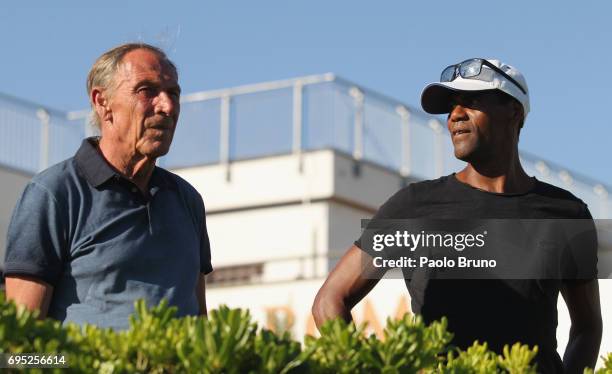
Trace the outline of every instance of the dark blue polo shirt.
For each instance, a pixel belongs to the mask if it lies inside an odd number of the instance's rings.
[[[152,175],[147,193],[141,193],[133,183],[119,175],[105,160],[97,148],[96,138],[85,139],[75,156],[36,175],[27,186],[14,211],[8,233],[5,266],[5,275],[26,275],[41,279],[55,287],[48,316],[66,322],[87,323],[118,329],[127,328],[134,301],[141,298],[146,300],[148,305],[157,305],[163,298],[178,307],[178,315],[196,315],[199,311],[196,289],[199,274],[212,272],[209,241],[207,233],[203,201],[198,192],[186,181],[169,171],[156,167]]]

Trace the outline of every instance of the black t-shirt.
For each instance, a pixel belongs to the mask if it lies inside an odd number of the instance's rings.
[[[561,370],[561,360],[556,351],[557,302],[562,280],[412,280],[407,279],[406,284],[411,296],[412,309],[428,323],[446,316],[449,322],[449,330],[454,333],[453,344],[464,349],[472,345],[474,341],[487,342],[492,350],[500,352],[505,344],[520,343],[539,346],[538,372],[555,372]],[[529,192],[516,194],[487,192],[462,183],[453,174],[433,180],[414,183],[400,190],[381,206],[373,219],[404,219],[423,218],[446,219],[555,219],[559,218],[572,219],[591,218],[587,205],[567,191],[537,180]],[[354,243],[360,247],[361,238]]]

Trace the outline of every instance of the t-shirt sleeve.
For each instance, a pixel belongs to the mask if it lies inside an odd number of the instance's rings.
[[[207,231],[206,219],[205,210],[204,211],[202,221],[202,226],[200,238],[200,272],[206,274],[207,274],[213,271],[211,260],[211,256],[210,243]]]
[[[67,247],[67,228],[64,223],[63,212],[59,203],[50,191],[45,187],[35,182],[30,182],[25,189],[13,212],[7,235],[7,244],[5,256],[5,275],[25,275],[40,279],[54,286],[62,271]]]
[[[411,200],[413,192],[412,186],[410,185],[400,190],[393,195],[384,203],[380,207],[371,220],[397,219],[404,218],[399,215],[401,210],[406,208]],[[353,244],[363,250],[367,247],[363,243],[367,236],[366,231],[367,227],[362,229],[362,234]]]
[[[585,204],[577,220],[571,220],[571,227],[566,229],[566,235],[568,235],[568,256],[569,260],[566,264],[564,277],[566,283],[573,284],[577,284],[597,278],[598,274],[597,266],[598,260],[598,241],[597,230],[588,208]]]

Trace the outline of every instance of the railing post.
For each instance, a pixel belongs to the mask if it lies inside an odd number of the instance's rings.
[[[542,176],[547,177],[549,176],[550,172],[550,170],[548,166],[545,162],[541,161],[537,161],[535,164],[535,168]]]
[[[50,149],[49,145],[50,117],[48,111],[43,108],[39,108],[36,112],[36,115],[40,121],[41,125],[40,150],[39,170],[45,170],[49,165],[49,153]]]
[[[226,181],[230,181],[231,177],[230,172],[230,130],[231,118],[230,120],[231,98],[228,94],[221,97],[220,120],[220,146],[219,163],[225,167]]]
[[[353,155],[354,159],[358,161],[362,159],[363,155],[363,121],[364,99],[364,93],[357,87],[351,87],[349,90],[349,94],[353,99],[355,107],[355,113],[353,127],[354,142],[353,147]]]
[[[607,202],[608,196],[609,196],[608,192],[605,187],[601,184],[596,184],[593,188],[594,193],[600,198],[600,209],[599,218],[606,219],[612,218],[611,212],[608,211]]]
[[[299,172],[302,173],[303,169],[303,159],[302,155],[303,145],[303,83],[298,80],[293,84],[293,108],[292,112],[293,138],[292,151],[298,158],[298,162]]]
[[[435,178],[440,177],[444,172],[444,158],[443,140],[442,135],[443,127],[440,122],[436,119],[432,119],[428,122],[430,127],[434,132],[434,168]]]
[[[565,185],[569,187],[572,186],[574,181],[572,175],[566,170],[561,170],[558,174],[559,178]]]
[[[407,108],[403,105],[396,106],[396,113],[400,116],[401,120],[401,160],[400,175],[404,178],[410,175],[411,171],[411,153],[412,149],[411,147],[410,126],[409,122],[410,114]]]

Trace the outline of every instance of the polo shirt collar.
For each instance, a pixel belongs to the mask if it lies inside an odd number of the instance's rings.
[[[91,137],[83,140],[81,145],[75,156],[75,160],[79,168],[83,173],[86,180],[94,187],[98,187],[111,178],[119,174],[114,170],[111,167],[98,150],[99,137]]]
[[[164,189],[176,189],[177,185],[175,180],[171,178],[171,174],[163,169],[156,166],[152,174],[151,178],[149,182],[150,189],[157,187]]]
[[[75,160],[79,169],[83,174],[88,183],[97,188],[113,177],[123,178],[120,174],[113,169],[104,158],[98,149],[99,137],[91,137],[83,140],[81,145],[75,156]],[[176,182],[171,179],[169,173],[156,166],[152,174],[149,184],[149,188],[168,188],[172,189],[176,188]]]

